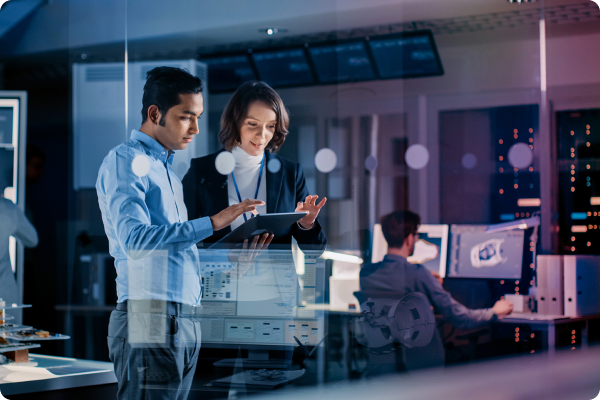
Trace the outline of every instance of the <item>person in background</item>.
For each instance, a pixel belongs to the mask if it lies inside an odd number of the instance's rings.
[[[418,264],[411,264],[406,259],[413,254],[418,237],[418,230],[420,223],[420,217],[415,213],[408,211],[397,211],[384,216],[381,220],[382,232],[388,244],[388,253],[381,262],[365,265],[360,272],[360,289],[367,297],[392,298],[401,298],[405,295],[412,292],[420,292],[426,295],[435,311],[443,316],[445,320],[460,329],[473,329],[479,327],[511,313],[513,308],[512,303],[505,300],[498,300],[491,309],[469,309],[452,298],[449,292],[443,289],[439,276],[435,276],[424,267]],[[444,347],[438,330],[429,346],[423,348],[405,349],[405,361],[407,369],[444,365]]]
[[[249,81],[240,86],[232,96],[222,115],[219,140],[224,149],[216,153],[192,160],[190,168],[183,180],[185,201],[192,218],[196,218],[211,215],[241,202],[245,199],[257,199],[263,202],[263,206],[257,207],[257,213],[286,213],[306,210],[308,214],[291,227],[288,235],[272,238],[272,244],[284,249],[290,247],[293,236],[303,250],[324,250],[327,242],[326,237],[317,219],[318,214],[326,202],[326,197],[317,203],[318,196],[309,194],[301,166],[274,154],[284,143],[288,132],[289,118],[281,97],[269,86],[263,82]],[[231,151],[236,161],[234,172],[226,176],[221,174],[216,169],[215,160],[222,151]],[[238,218],[229,226],[210,237],[205,243],[215,242],[245,222],[253,214],[247,213]]]
[[[172,399],[183,400],[187,398],[197,364],[201,340],[200,320],[201,280],[196,243],[229,225],[243,213],[252,211],[264,203],[258,200],[247,200],[212,215],[188,220],[187,210],[183,200],[182,183],[171,168],[175,151],[185,149],[199,132],[198,120],[203,112],[202,81],[185,70],[169,67],[157,67],[148,72],[143,96],[141,128],[132,131],[130,139],[110,151],[101,165],[96,184],[96,189],[106,235],[109,239],[110,253],[115,259],[118,301],[116,309],[111,313],[108,331],[109,357],[113,363],[118,383],[118,398],[123,400],[144,399]]]
[[[11,200],[4,198],[4,190],[11,185],[12,178],[12,169],[6,166],[0,165],[0,298],[8,304],[19,303],[19,292],[17,284],[10,259],[9,240],[11,236],[18,240],[24,247],[35,247],[38,243],[38,235],[36,230],[27,218],[22,210],[15,204]]]

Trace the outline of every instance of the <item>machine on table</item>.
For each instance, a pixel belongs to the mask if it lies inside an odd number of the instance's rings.
[[[30,342],[53,340],[63,340],[70,339],[69,336],[57,333],[52,333],[31,327],[7,322],[14,320],[14,317],[6,315],[6,311],[11,310],[19,310],[31,307],[31,305],[20,305],[16,304],[8,305],[0,299],[0,352],[5,357],[15,363],[25,362],[29,361],[28,353],[30,349],[42,347],[39,344]]]

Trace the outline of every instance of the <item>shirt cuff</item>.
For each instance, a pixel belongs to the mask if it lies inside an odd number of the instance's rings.
[[[488,321],[493,322],[497,321],[498,319],[498,317],[496,313],[490,308],[488,312],[489,312],[488,319]]]
[[[195,233],[195,242],[199,242],[213,235],[213,229],[210,217],[205,217],[196,219],[190,221],[194,229]]]
[[[314,221],[312,225],[310,228],[306,228],[302,227],[302,226],[298,221],[297,223],[298,227],[302,230],[308,231],[309,230],[313,229],[315,225]]]

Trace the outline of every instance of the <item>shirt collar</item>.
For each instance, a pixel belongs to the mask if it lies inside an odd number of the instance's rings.
[[[398,255],[390,254],[386,254],[384,257],[384,262],[394,262],[405,261],[407,260],[403,257]]]
[[[142,143],[147,150],[150,155],[164,164],[168,161],[171,166],[173,162],[173,157],[174,151],[172,150],[167,151],[161,144],[151,137],[145,133],[135,129],[133,129],[131,135],[131,139],[136,140]]]

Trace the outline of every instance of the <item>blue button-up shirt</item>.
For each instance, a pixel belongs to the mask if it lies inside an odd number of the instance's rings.
[[[106,234],[109,240],[111,254],[115,259],[118,301],[150,299],[165,300],[188,304],[199,304],[201,297],[201,281],[196,243],[212,235],[212,224],[208,217],[188,221],[187,212],[183,199],[182,183],[171,167],[173,160],[173,151],[167,151],[155,140],[141,131],[133,130],[129,140],[111,150],[100,167],[96,188]]]

